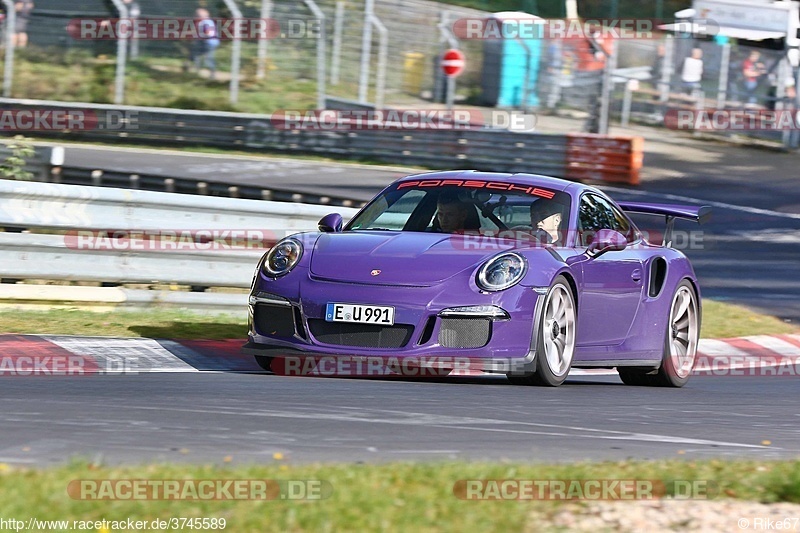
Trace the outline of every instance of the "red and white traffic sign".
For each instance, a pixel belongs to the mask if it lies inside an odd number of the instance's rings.
[[[441,64],[442,70],[447,77],[457,77],[462,73],[465,67],[465,56],[459,49],[450,49],[445,51],[442,57]]]

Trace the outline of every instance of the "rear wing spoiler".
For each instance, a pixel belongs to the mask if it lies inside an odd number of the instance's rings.
[[[711,215],[711,206],[695,206],[672,204],[661,204],[637,202],[618,202],[618,205],[626,212],[655,215],[665,215],[666,225],[662,244],[665,246],[671,246],[675,219],[678,218],[690,220],[703,224],[709,220]]]

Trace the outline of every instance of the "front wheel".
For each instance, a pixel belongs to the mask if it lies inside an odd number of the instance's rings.
[[[267,371],[272,371],[271,366],[272,360],[273,362],[273,357],[264,356],[260,356],[256,355],[254,357],[257,364],[263,369]]]
[[[510,381],[515,384],[530,384],[555,387],[561,385],[569,374],[575,350],[577,319],[575,300],[570,286],[564,276],[558,276],[548,290],[537,329],[536,358],[536,373],[521,375],[509,374]]]

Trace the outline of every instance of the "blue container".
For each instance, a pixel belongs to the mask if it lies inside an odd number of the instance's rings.
[[[482,100],[485,105],[501,107],[535,107],[539,105],[539,98],[537,92],[538,73],[542,54],[542,40],[537,38],[528,38],[510,37],[521,33],[524,37],[531,32],[520,32],[519,21],[527,22],[533,16],[523,13],[515,14],[503,13],[501,17],[494,16],[497,23],[503,25],[502,35],[509,37],[484,41],[484,53],[482,75]]]

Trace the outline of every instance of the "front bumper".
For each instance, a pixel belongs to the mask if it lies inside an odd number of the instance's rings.
[[[315,280],[303,275],[301,283],[290,283],[279,279],[256,284],[249,304],[249,341],[244,347],[245,353],[268,357],[346,357],[355,358],[414,359],[424,365],[433,358],[439,361],[472,361],[485,371],[502,372],[525,369],[532,371],[535,357],[534,323],[538,323],[538,311],[542,303],[541,291],[519,285],[498,293],[448,290],[446,286],[421,287],[362,285]],[[395,336],[393,342],[386,342],[395,332],[377,332],[371,337],[363,331],[341,335],[329,334],[339,323],[324,323],[325,307],[331,302],[371,305],[386,305],[395,307],[395,325],[405,328],[402,340]],[[508,318],[495,316],[441,316],[446,309],[477,305],[498,307],[506,312]],[[486,342],[480,343],[481,329],[485,330]],[[264,320],[265,314],[275,321]]]

